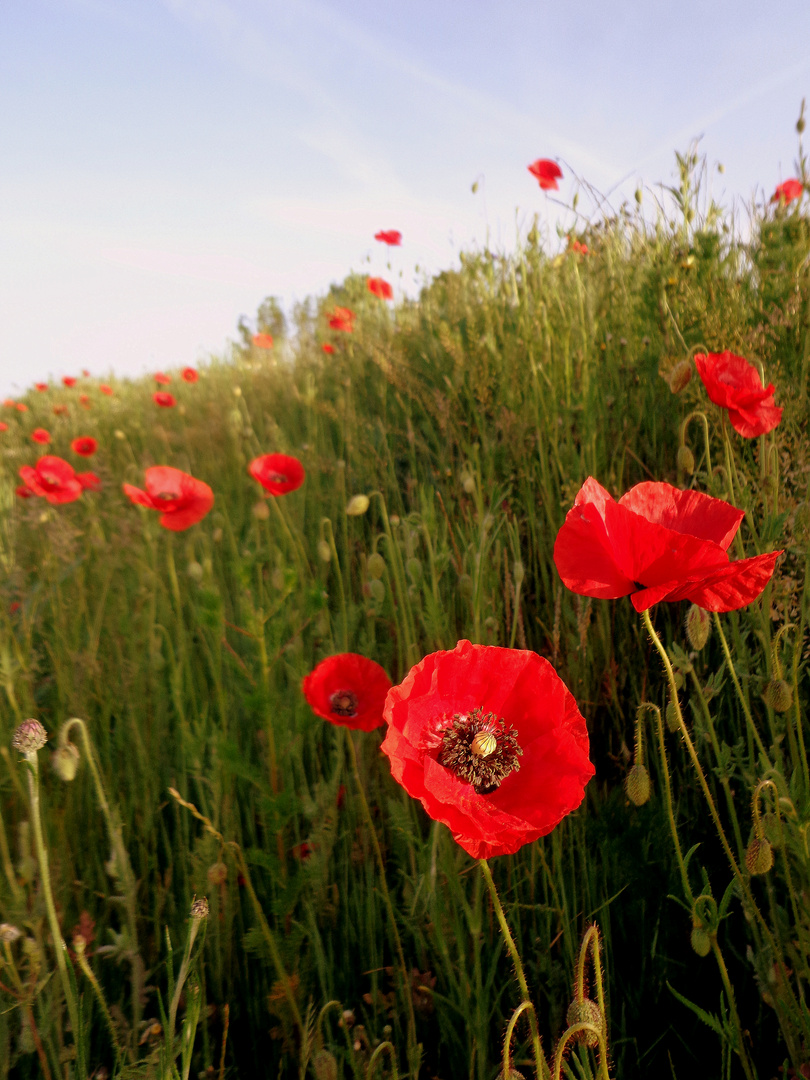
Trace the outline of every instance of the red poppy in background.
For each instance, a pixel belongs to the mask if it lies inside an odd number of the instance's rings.
[[[273,348],[273,338],[271,334],[262,332],[253,335],[252,340],[254,346],[264,349],[269,349]]]
[[[617,502],[591,477],[584,483],[555,540],[554,560],[562,581],[573,593],[611,600],[628,594],[637,612],[642,612],[661,601],[689,600],[706,610],[720,612],[740,609],[758,597],[772,577],[779,551],[731,562],[726,554],[745,513],[723,501],[694,490],[682,491],[666,483],[646,482],[634,486]]]
[[[74,452],[81,456],[89,457],[96,453],[98,446],[97,440],[89,436],[75,438],[71,443],[71,447]]]
[[[320,662],[312,672],[303,679],[302,688],[306,700],[317,715],[331,722],[355,730],[370,731],[384,724],[383,709],[387,694],[392,684],[384,669],[377,663],[358,654],[344,653],[331,656]]]
[[[100,384],[99,387],[100,392],[108,396],[113,394],[113,391],[111,387],[105,384]]]
[[[763,387],[758,370],[744,358],[726,351],[719,354],[696,354],[694,358],[699,375],[705,386],[710,400],[728,411],[731,424],[738,433],[748,439],[771,431],[780,423],[783,409],[774,405],[774,385]]]
[[[321,346],[323,352],[327,354],[334,354],[335,350],[334,346],[329,343],[325,343]]]
[[[55,416],[66,415],[68,412],[68,406],[65,404],[55,404],[52,410]]]
[[[62,382],[65,387],[70,388],[74,387],[77,381],[76,377],[65,376],[62,378]]]
[[[34,496],[34,491],[29,488],[26,484],[16,486],[15,493],[19,498],[27,499]]]
[[[51,504],[61,504],[74,501],[82,495],[82,487],[75,475],[73,467],[66,461],[56,456],[46,455],[39,459],[35,466],[22,466],[19,471],[21,478],[33,494],[44,497]]]
[[[22,402],[18,402],[15,406],[16,410],[20,412],[28,412],[28,406]]]
[[[558,179],[562,178],[562,172],[558,165],[553,161],[549,159],[538,159],[528,166],[528,170],[538,181],[540,188],[544,190],[558,190]]]
[[[303,484],[305,477],[305,470],[300,461],[294,457],[278,453],[271,453],[255,458],[248,467],[249,474],[256,480],[272,495],[276,496],[285,494],[297,489]]]
[[[186,367],[182,369],[181,376],[183,380],[188,383],[196,383],[199,377],[198,373],[193,367]]]
[[[211,509],[214,503],[214,494],[207,484],[180,470],[169,466],[155,466],[145,470],[145,491],[127,483],[123,483],[123,490],[134,504],[161,512],[160,525],[172,531],[181,531],[200,521]]]
[[[401,246],[402,238],[401,232],[397,230],[382,230],[374,235],[374,239],[390,246]]]
[[[91,471],[87,471],[87,472],[76,474],[76,478],[79,482],[84,490],[98,490],[101,486],[101,478]]]
[[[42,392],[48,390],[48,383],[35,383],[35,390]]]
[[[86,369],[82,369],[82,374],[85,378],[90,377],[90,371]]]
[[[166,408],[176,406],[176,400],[172,394],[167,392],[158,391],[153,394],[153,400],[158,406]]]
[[[8,424],[4,422],[0,422],[0,433],[4,432],[8,430]]]
[[[367,280],[367,288],[372,294],[383,300],[389,300],[393,298],[393,290],[390,284],[381,278],[375,277],[369,277]]]
[[[86,393],[82,393],[79,397],[79,401],[81,405],[85,408],[90,408],[91,404],[90,397]]]
[[[16,403],[13,399],[5,399],[3,403],[5,407],[11,407],[11,408],[15,407]]]
[[[167,374],[160,372],[156,372],[153,377],[154,381],[160,385],[166,385],[170,384],[171,380],[170,376],[166,375]]]
[[[336,306],[330,316],[328,325],[331,329],[348,333],[353,332],[356,315],[352,310],[344,307]]]
[[[475,859],[510,853],[550,832],[566,814],[580,806],[588,780],[593,776],[586,725],[572,695],[548,661],[531,651],[476,645],[462,639],[454,650],[434,652],[413,667],[401,684],[389,690],[383,714],[390,726],[380,749],[389,757],[393,778],[422,803],[430,817],[447,825],[460,845]]]
[[[799,179],[793,178],[785,181],[777,186],[770,202],[789,203],[794,200],[801,198],[804,189],[802,183]]]
[[[51,434],[46,430],[42,428],[36,428],[31,435],[31,439],[36,443],[45,445],[51,442]]]

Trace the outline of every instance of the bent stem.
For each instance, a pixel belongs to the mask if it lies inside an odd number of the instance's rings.
[[[538,1028],[536,1014],[530,996],[522,962],[504,912],[487,860],[480,858],[479,863],[492,900],[494,909],[511,957],[514,964],[523,1002],[529,1013],[533,1051],[537,1076],[547,1078],[549,1074],[548,1065],[543,1054]]]

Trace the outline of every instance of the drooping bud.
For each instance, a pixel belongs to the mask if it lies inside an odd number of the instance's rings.
[[[598,1005],[588,997],[581,1000],[573,1000],[567,1009],[566,1022],[569,1027],[582,1023],[587,1023],[598,1029],[602,1029],[602,1014]],[[598,1038],[594,1032],[582,1031],[573,1037],[575,1041],[580,1042],[591,1048],[595,1048],[598,1044]]]
[[[186,568],[186,573],[189,578],[198,583],[203,580],[204,573],[203,566],[197,560],[190,560]]]
[[[319,558],[326,563],[330,562],[332,556],[331,553],[331,548],[329,544],[325,539],[320,539],[317,545],[317,550]]]
[[[422,575],[422,563],[417,557],[410,557],[406,563],[406,571],[412,584],[416,585],[421,581]]]
[[[51,764],[54,770],[63,781],[70,782],[75,778],[80,761],[80,753],[78,747],[68,741],[64,746],[57,747],[51,758]]]
[[[459,594],[466,599],[470,599],[472,597],[474,589],[474,584],[472,578],[469,574],[464,573],[459,576],[458,583]]]
[[[368,556],[366,565],[368,572],[370,578],[377,580],[382,578],[385,571],[385,560],[378,552],[374,552]]]
[[[636,763],[630,769],[625,780],[625,790],[628,798],[637,808],[643,805],[650,799],[651,783],[649,773],[645,765]]]
[[[349,516],[361,516],[367,512],[370,503],[368,496],[364,494],[358,494],[351,497],[346,508],[346,514]]]
[[[677,454],[677,466],[679,470],[689,475],[693,474],[695,470],[695,460],[694,455],[690,447],[685,444],[681,444],[678,449]]]
[[[671,392],[678,395],[688,384],[692,377],[692,365],[690,360],[686,359],[681,361],[673,367],[669,374],[668,380]]]
[[[369,584],[371,595],[375,602],[379,604],[383,602],[385,597],[385,585],[381,580],[373,579]]]
[[[710,935],[702,925],[695,925],[691,932],[690,941],[692,948],[697,955],[705,958],[711,950],[711,942]]]
[[[751,875],[757,875],[767,873],[773,865],[773,852],[771,844],[767,839],[755,837],[748,846],[745,856],[746,865]]]
[[[270,513],[269,507],[266,501],[261,499],[252,506],[252,514],[255,519],[261,521],[265,521],[269,519]]]
[[[763,692],[763,697],[767,705],[777,712],[784,713],[791,707],[793,698],[792,689],[790,685],[783,679],[773,679],[767,683]]]
[[[22,936],[22,931],[12,924],[6,923],[0,923],[0,942],[4,943],[12,943],[17,940]]]
[[[207,878],[210,884],[214,887],[218,887],[224,884],[228,876],[228,869],[226,864],[220,860],[208,867],[207,874]]]
[[[702,650],[706,644],[711,630],[711,618],[708,612],[697,605],[693,603],[688,610],[685,621],[685,630],[688,641],[692,649],[696,651]]]
[[[23,721],[15,730],[12,740],[12,747],[25,755],[35,753],[44,747],[47,740],[47,732],[41,723],[37,719],[30,718]]]

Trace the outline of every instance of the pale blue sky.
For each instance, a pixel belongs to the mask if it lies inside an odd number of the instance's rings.
[[[511,247],[518,218],[525,226],[535,211],[552,227],[558,213],[525,169],[537,157],[560,158],[565,175],[560,196],[571,199],[577,174],[603,192],[627,177],[622,191],[673,179],[674,151],[699,134],[709,159],[726,165],[712,186],[726,202],[769,196],[778,182],[794,174],[795,124],[802,96],[810,97],[809,0],[651,2],[484,0],[101,0],[4,0],[0,7],[0,394],[10,393],[40,379],[88,370],[128,374],[196,362],[234,336],[239,314],[252,316],[264,295],[277,294],[288,304],[366,267],[412,291],[415,264],[434,272],[455,263],[460,248],[483,242],[488,225],[494,246]],[[392,228],[404,233],[403,248],[389,251],[372,240],[375,230]],[[477,197],[469,188],[483,176]]]

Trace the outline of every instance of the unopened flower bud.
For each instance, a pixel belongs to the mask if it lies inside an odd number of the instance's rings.
[[[363,494],[358,494],[351,497],[346,508],[346,514],[349,516],[360,516],[366,513],[369,507],[369,499],[367,495]]]
[[[206,897],[201,897],[193,901],[190,912],[191,919],[198,920],[206,919],[209,914],[209,905]]]
[[[38,720],[30,718],[23,721],[15,730],[12,740],[12,747],[25,755],[35,753],[44,747],[47,740],[46,730]]]
[[[707,956],[711,949],[711,940],[709,934],[702,925],[695,925],[691,932],[690,942],[693,949],[696,954],[702,957]]]
[[[643,198],[643,191],[641,187],[638,187],[635,191],[634,195],[637,205],[641,206]]]
[[[458,583],[458,588],[461,596],[467,599],[472,598],[474,587],[472,577],[466,573],[459,576]]]
[[[382,581],[374,578],[369,584],[371,595],[376,603],[382,603],[385,597],[385,587]]]
[[[521,560],[515,560],[512,569],[512,574],[516,585],[521,584],[525,575],[525,569]]]
[[[628,799],[637,807],[644,805],[650,799],[651,783],[649,773],[647,769],[643,764],[637,763],[630,768],[625,780],[625,789]]]
[[[782,713],[786,712],[791,706],[793,698],[791,686],[783,679],[773,679],[767,683],[763,692],[763,697],[767,705],[771,707],[774,711]]]
[[[0,923],[0,942],[5,943],[12,943],[17,940],[22,936],[22,931],[12,924],[6,923]]]
[[[331,553],[331,548],[329,544],[326,540],[322,539],[318,542],[317,549],[318,555],[321,560],[326,563],[330,562],[332,556]]]
[[[411,582],[415,585],[420,582],[422,575],[422,563],[418,558],[412,557],[406,561],[406,571]]]
[[[669,374],[669,383],[670,389],[673,394],[678,394],[687,386],[691,379],[692,375],[692,365],[690,360],[687,359],[680,362],[673,367]]]
[[[711,618],[708,612],[697,605],[693,603],[688,610],[685,621],[685,630],[688,641],[692,649],[698,651],[702,650],[706,644],[711,630]]]
[[[474,477],[468,473],[463,475],[462,480],[462,486],[466,494],[472,494],[475,490],[476,485]]]
[[[338,1074],[338,1067],[336,1059],[332,1053],[324,1048],[315,1053],[310,1064],[317,1080],[337,1080]]]
[[[367,559],[367,568],[370,578],[377,580],[382,578],[385,571],[385,559],[377,552],[373,552]]]
[[[80,753],[78,747],[69,742],[62,746],[58,747],[51,757],[51,764],[54,770],[63,781],[70,782],[75,778],[80,761]]]
[[[801,135],[805,131],[806,124],[803,111],[796,123],[796,129],[797,133]]]
[[[745,855],[746,866],[752,875],[757,875],[767,873],[773,865],[773,853],[771,843],[765,838],[760,839],[755,837],[748,846]]]
[[[586,998],[582,1000],[573,1000],[567,1009],[566,1022],[569,1027],[582,1023],[587,1023],[598,1029],[602,1028],[602,1014],[598,1005],[590,999]],[[582,1031],[573,1037],[575,1041],[580,1042],[592,1049],[598,1045],[598,1037],[594,1032]]]
[[[221,861],[217,861],[208,868],[207,873],[207,878],[210,884],[214,887],[218,887],[224,884],[227,879],[228,873],[227,865]]]
[[[204,573],[202,565],[195,560],[191,560],[186,567],[186,573],[189,578],[196,582],[200,582],[202,580]]]
[[[262,521],[268,520],[270,515],[269,507],[266,501],[262,500],[258,500],[252,507],[252,514],[255,519]]]
[[[678,718],[676,707],[674,702],[670,701],[667,705],[665,714],[666,722],[669,731],[676,732],[680,730],[680,724]]]
[[[677,465],[678,469],[691,476],[695,470],[695,460],[694,455],[690,447],[685,444],[681,444],[678,449],[677,454]]]

